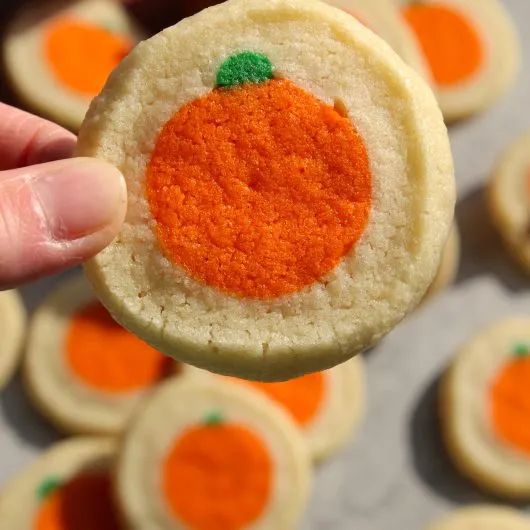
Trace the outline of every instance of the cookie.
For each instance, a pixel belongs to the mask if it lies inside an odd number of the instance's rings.
[[[488,192],[489,205],[493,221],[507,247],[526,272],[530,273],[530,131],[517,139],[507,150],[499,162],[491,179]]]
[[[480,505],[462,508],[441,519],[441,520],[427,527],[427,530],[530,530],[530,522],[524,514],[512,508],[490,505]]]
[[[514,24],[499,0],[401,0],[402,14],[416,35],[429,65],[439,102],[445,117],[449,121],[459,119],[488,108],[513,85],[520,62],[520,47]]]
[[[149,400],[126,432],[116,474],[118,498],[130,530],[164,530],[185,528],[234,530],[259,529],[289,530],[296,527],[307,498],[310,475],[310,461],[300,431],[283,411],[258,393],[242,386],[211,379],[166,381]]]
[[[447,373],[441,387],[441,410],[443,433],[450,455],[461,472],[482,488],[500,496],[515,499],[530,499],[530,433],[528,419],[530,407],[530,322],[530,318],[512,318],[500,322],[484,330],[462,347]]]
[[[414,34],[401,16],[399,11],[392,0],[371,0],[367,2],[363,0],[324,0],[329,4],[339,8],[351,14],[364,25],[386,41],[402,58],[406,62],[425,78],[429,80],[430,73],[424,55]]]
[[[314,460],[319,461],[335,452],[349,440],[363,415],[365,395],[364,388],[364,360],[360,355],[347,362],[329,370],[308,374],[285,382],[269,383],[256,382],[235,378],[214,375],[203,370],[197,370],[190,367],[185,368],[192,376],[214,378],[246,386],[260,392],[285,409],[302,431]]]
[[[79,128],[92,98],[100,92],[110,73],[143,36],[135,26],[120,3],[112,0],[65,0],[61,1],[35,3],[20,10],[8,28],[4,42],[4,55],[7,73],[17,94],[31,109],[74,130]]]
[[[78,277],[61,284],[44,302],[32,319],[24,371],[26,385],[36,405],[56,425],[67,432],[113,434],[120,432],[133,411],[158,382],[173,372],[174,360],[164,356],[115,323],[101,304],[96,300],[84,278]]]
[[[453,170],[446,129],[433,96],[426,84],[383,42],[346,13],[321,3],[301,0],[231,0],[185,20],[138,46],[119,68],[100,97],[95,100],[80,133],[78,155],[102,158],[122,169],[128,184],[129,204],[125,226],[114,242],[85,267],[100,299],[123,325],[165,353],[195,366],[226,375],[262,380],[283,380],[338,365],[380,339],[420,301],[435,274],[452,219],[454,202]]]
[[[0,358],[0,388],[4,387],[12,375],[21,357],[25,332],[26,316],[24,305],[17,291],[5,291],[0,293]]]
[[[454,224],[444,248],[441,260],[436,277],[426,293],[425,300],[429,299],[442,291],[448,286],[453,283],[457,275],[460,259],[460,237],[456,223]]]
[[[0,527],[5,529],[30,530],[125,530],[119,522],[119,517],[113,499],[110,474],[110,468],[114,461],[116,448],[114,442],[104,438],[72,438],[52,446],[34,462],[5,486],[0,497]]]

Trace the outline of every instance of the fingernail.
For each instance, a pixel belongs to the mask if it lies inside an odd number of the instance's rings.
[[[75,240],[97,232],[117,222],[117,217],[123,215],[123,206],[126,201],[126,186],[122,175],[116,168],[105,162],[89,158],[77,158],[54,163],[52,169],[36,178],[33,185],[34,193],[41,206],[51,237],[56,240]]]

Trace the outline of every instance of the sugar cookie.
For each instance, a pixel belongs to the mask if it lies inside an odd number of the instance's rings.
[[[296,527],[307,498],[310,476],[310,461],[300,432],[284,412],[258,393],[242,386],[212,379],[168,380],[156,391],[126,432],[117,471],[118,498],[130,530],[161,530],[222,528],[226,530],[289,530]]]
[[[508,248],[526,271],[530,274],[530,131],[516,140],[507,150],[498,164],[490,183],[488,196],[491,214],[494,222]]]
[[[490,505],[479,505],[459,509],[443,518],[439,521],[427,527],[427,530],[530,530],[530,522],[524,514],[512,508]]]
[[[353,15],[364,25],[381,37],[411,66],[424,77],[428,79],[430,75],[427,63],[416,37],[400,15],[399,11],[392,0],[351,0],[324,0],[329,4],[339,8]]]
[[[27,354],[24,366],[24,374],[28,389],[36,404],[48,418],[64,430],[73,432],[114,434],[120,431],[131,414],[154,385],[173,371],[174,361],[164,356],[115,323],[101,304],[97,302],[84,278],[75,278],[60,285],[48,298],[38,310],[32,320]]]
[[[33,4],[21,10],[9,27],[4,42],[4,54],[7,74],[11,79],[13,87],[24,102],[41,114],[74,130],[79,128],[92,98],[100,92],[108,76],[121,60],[142,37],[141,33],[134,25],[119,2],[112,0],[65,0],[52,2],[43,2],[37,7]]]
[[[455,120],[485,109],[495,102],[514,82],[520,61],[520,54],[518,38],[513,24],[502,4],[497,0],[401,0],[403,16],[417,36],[431,70],[441,108],[448,121]]]
[[[16,291],[5,291],[0,293],[0,358],[0,389],[4,386],[10,378],[15,370],[18,362],[21,357],[24,338],[26,318],[25,308],[20,297]]]
[[[87,272],[100,298],[118,320],[155,347],[189,364],[223,374],[262,380],[280,380],[327,368],[344,361],[381,338],[419,302],[434,277],[454,212],[454,177],[446,129],[433,96],[424,82],[380,39],[347,14],[319,2],[300,0],[231,0],[188,19],[137,46],[93,104],[79,136],[79,154],[105,159],[121,169],[128,183],[129,205],[125,226],[113,244],[87,264]]]
[[[457,274],[460,258],[460,238],[457,226],[458,225],[454,224],[444,248],[441,260],[436,277],[426,293],[425,299],[429,299],[439,293],[449,285],[454,282]]]
[[[115,443],[105,438],[73,438],[57,444],[43,454],[26,469],[7,484],[0,497],[0,527],[4,529],[23,530],[125,530],[119,523],[119,517],[113,499],[110,475],[110,467],[113,463],[115,455]]]
[[[443,430],[448,449],[458,468],[481,487],[498,495],[516,499],[530,498],[530,431],[528,417],[530,406],[530,318],[511,318],[496,324],[484,330],[462,347],[444,379],[441,389],[441,407]]]

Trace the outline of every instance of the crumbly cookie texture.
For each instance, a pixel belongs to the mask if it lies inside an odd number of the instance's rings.
[[[457,468],[480,487],[499,496],[514,499],[530,499],[530,454],[501,436],[494,421],[494,390],[498,378],[510,363],[521,361],[530,349],[530,318],[510,318],[484,329],[461,348],[445,376],[440,387],[440,406],[443,436],[450,454]],[[516,421],[517,399],[521,399],[523,390],[515,388],[510,390],[507,396],[504,390],[502,407],[508,407],[507,414]]]
[[[74,371],[68,361],[68,337],[74,316],[90,304],[97,302],[88,283],[84,277],[75,277],[61,283],[44,301],[34,314],[30,323],[28,345],[23,367],[24,382],[30,396],[37,407],[60,429],[68,433],[114,435],[122,431],[126,422],[152,389],[151,385],[125,390],[107,390],[90,384]],[[117,363],[107,365],[108,370],[120,370],[119,359],[123,357],[123,352],[107,352],[118,356]],[[132,356],[130,362],[135,362]]]
[[[60,18],[85,21],[107,28],[117,33],[131,38],[132,42],[137,42],[145,36],[136,26],[119,3],[111,0],[58,0],[51,2],[45,2],[21,9],[9,26],[4,38],[3,48],[7,74],[15,91],[21,100],[36,112],[57,122],[74,131],[78,131],[93,97],[70,90],[56,79],[45,55],[44,44],[46,27],[52,19]]]
[[[513,85],[520,66],[520,46],[515,27],[507,11],[499,0],[443,0],[422,0],[421,5],[446,6],[465,17],[476,31],[483,48],[482,63],[477,72],[468,78],[456,83],[445,85],[436,84],[435,89],[440,106],[447,122],[458,120],[488,108]],[[395,0],[403,7],[413,4],[413,0]]]
[[[194,445],[201,454],[211,445],[211,459],[230,459],[230,453],[216,454],[216,447],[221,447],[226,432],[234,432],[234,442],[242,428],[252,439],[257,439],[267,453],[270,464],[269,472],[262,467],[254,471],[254,478],[240,478],[246,482],[263,479],[264,473],[271,476],[268,486],[246,491],[238,490],[237,495],[247,495],[247,502],[253,504],[254,495],[267,499],[263,509],[250,520],[246,521],[244,527],[250,530],[288,530],[296,526],[306,503],[309,488],[311,467],[307,447],[299,430],[283,411],[257,392],[241,386],[209,379],[167,380],[152,396],[127,430],[117,469],[116,482],[118,498],[130,530],[165,530],[188,527],[190,522],[181,521],[171,509],[168,497],[170,490],[161,488],[167,472],[168,460],[182,441],[192,435],[197,441]],[[250,468],[233,463],[214,468],[211,475],[205,475],[192,485],[196,489],[197,484],[201,491],[209,491],[207,483],[213,480],[213,488],[227,471],[233,476],[247,472]],[[190,506],[185,498],[187,491],[179,491],[181,506]],[[191,453],[181,452],[180,459],[184,462],[186,455]],[[202,494],[194,498],[200,507]],[[186,473],[186,465],[178,471]],[[222,510],[228,518],[229,510]],[[206,509],[215,509],[213,504]]]
[[[35,519],[45,497],[52,493],[54,489],[67,482],[82,472],[96,470],[106,470],[113,464],[116,452],[116,441],[107,438],[89,437],[71,438],[56,444],[46,451],[36,460],[4,486],[0,498],[0,527],[27,530],[35,529]]]
[[[460,509],[427,527],[427,530],[526,530],[530,530],[530,522],[524,514],[512,508],[492,505],[479,505]]]
[[[323,3],[298,0],[231,0],[192,17],[140,44],[113,74],[102,94],[93,102],[79,136],[78,155],[101,157],[118,167],[127,179],[129,204],[126,222],[117,239],[85,267],[99,297],[118,321],[163,352],[201,368],[228,375],[261,380],[282,380],[339,364],[379,340],[419,303],[435,274],[452,219],[455,196],[452,160],[445,126],[431,91],[416,73],[406,66],[388,45],[348,15]],[[194,279],[182,268],[174,265],[161,250],[156,233],[157,228],[146,198],[146,171],[161,128],[185,105],[214,91],[218,69],[227,58],[244,50],[255,50],[270,60],[276,78],[286,79],[347,116],[365,142],[372,179],[370,218],[361,238],[330,273],[296,293],[265,300],[232,296]]]
[[[0,292],[0,313],[2,317],[0,324],[0,388],[4,386],[9,380],[13,374],[22,355],[22,348],[25,334],[26,314],[23,303],[17,291]]]
[[[505,152],[499,162],[491,178],[488,193],[488,200],[493,221],[508,249],[526,272],[530,274],[530,131],[520,136]]]

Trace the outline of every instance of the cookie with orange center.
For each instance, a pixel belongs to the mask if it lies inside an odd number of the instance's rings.
[[[498,163],[490,182],[488,193],[489,204],[493,221],[507,247],[526,272],[530,273],[530,132],[518,138],[506,151]]]
[[[172,530],[192,528],[196,530],[263,530],[267,529],[288,530],[296,527],[307,498],[311,467],[306,446],[298,428],[282,410],[258,393],[242,386],[217,379],[171,379],[156,390],[126,431],[117,470],[116,480],[119,501],[130,530]]]
[[[4,55],[7,74],[10,78],[14,89],[22,100],[35,111],[74,130],[79,128],[92,98],[100,92],[111,72],[142,37],[142,33],[137,29],[120,3],[112,0],[83,0],[65,1],[44,2],[21,9],[9,26],[4,42]]]
[[[116,448],[114,442],[104,438],[73,438],[67,441],[61,442],[49,449],[4,487],[0,499],[0,527],[8,529],[29,530],[126,530],[120,523],[112,492],[110,470],[114,462]]]
[[[440,105],[446,119],[450,121],[462,118],[486,109],[513,85],[520,61],[519,43],[514,24],[499,0],[399,0],[404,18],[416,35],[430,69]]]
[[[117,324],[102,305],[95,298],[84,278],[75,278],[59,285],[36,312],[31,322],[29,341],[24,366],[24,374],[27,387],[35,403],[50,420],[63,430],[70,432],[115,434],[120,432],[132,413],[153,387],[174,371],[175,362],[143,342]]]
[[[122,324],[162,351],[195,366],[226,375],[262,380],[284,380],[341,363],[380,339],[418,303],[434,276],[452,219],[454,200],[453,170],[445,126],[433,96],[423,81],[381,40],[346,13],[321,3],[298,0],[230,0],[171,27],[136,48],[93,104],[79,136],[79,155],[103,158],[121,169],[128,183],[129,205],[124,228],[112,244],[88,264],[86,270],[101,300]]]
[[[444,517],[438,521],[428,526],[426,530],[530,530],[530,521],[525,514],[515,509],[503,506],[487,505],[476,505],[462,508]]]
[[[441,402],[442,424],[447,447],[458,468],[468,477],[484,489],[501,496],[516,499],[530,499],[530,392],[530,318],[511,318],[494,325],[479,334],[463,346],[449,370],[441,387]]]
[[[363,358],[359,355],[353,359],[329,370],[311,373],[285,382],[267,383],[214,375],[203,370],[197,370],[188,366],[184,368],[187,374],[197,377],[214,377],[249,387],[260,392],[285,409],[302,431],[314,460],[319,461],[329,456],[349,441],[362,418],[364,410],[364,367]]]
[[[0,314],[2,317],[0,323],[0,389],[8,382],[16,368],[22,354],[22,350],[25,333],[26,315],[25,309],[22,301],[16,290],[0,292]]]

